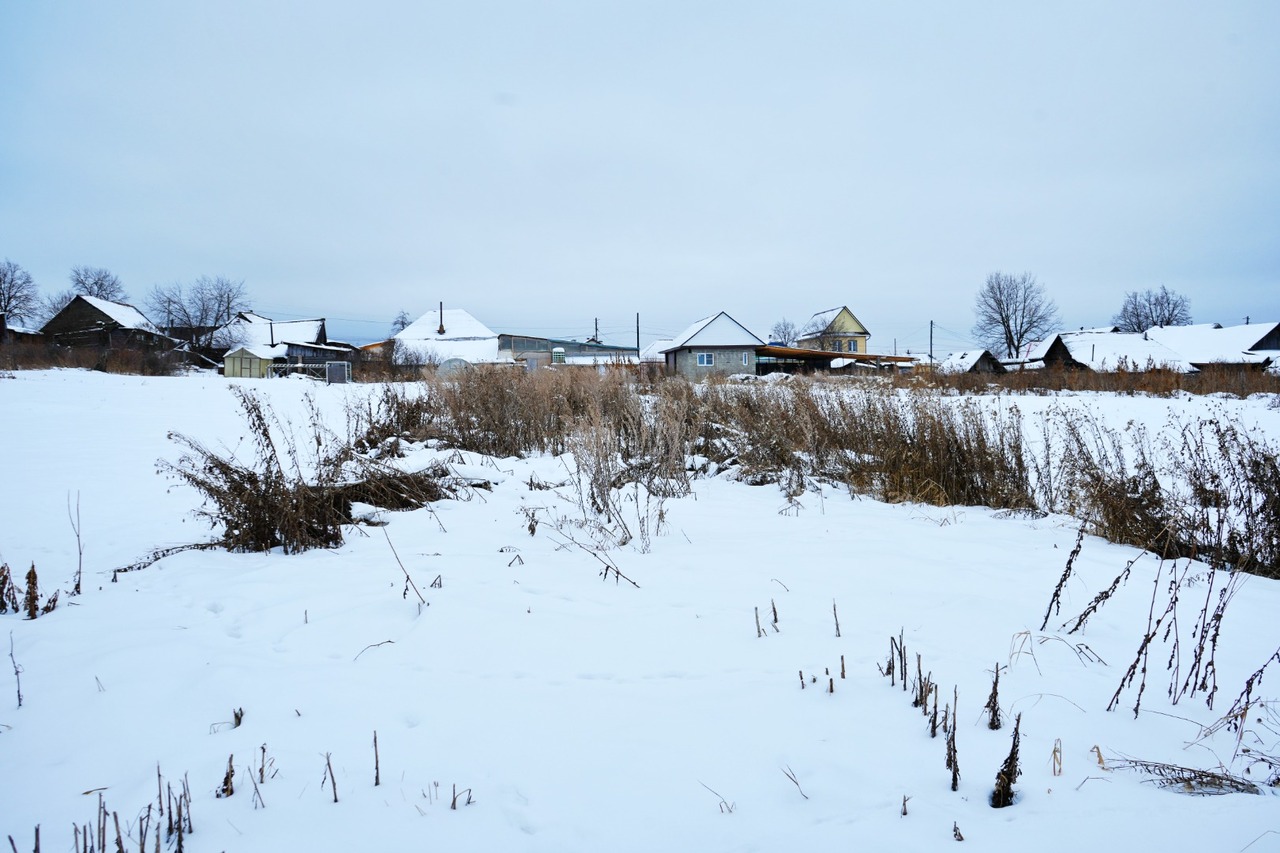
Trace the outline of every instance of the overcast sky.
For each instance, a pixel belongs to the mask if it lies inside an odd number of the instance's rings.
[[[139,306],[153,285],[217,274],[244,279],[259,312],[281,319],[325,315],[335,338],[379,340],[401,308],[415,317],[438,304],[466,308],[494,330],[585,337],[597,316],[605,340],[633,343],[638,312],[645,344],[722,309],[762,334],[783,315],[801,324],[812,313],[845,304],[870,328],[873,352],[926,348],[931,319],[943,352],[968,345],[974,295],[990,271],[1033,272],[1059,306],[1065,328],[1107,324],[1128,291],[1167,286],[1188,296],[1196,322],[1280,321],[1280,2],[1249,2],[740,2],[269,2],[15,2],[0,2],[0,254],[26,267],[46,293],[65,289],[74,264],[111,268]]]

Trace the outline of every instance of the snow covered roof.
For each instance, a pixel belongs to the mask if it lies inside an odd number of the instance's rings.
[[[667,352],[672,350],[696,346],[708,347],[762,346],[766,343],[727,314],[721,310],[718,314],[698,320],[672,341],[662,352]]]
[[[311,319],[284,321],[277,321],[248,312],[243,312],[223,328],[226,334],[224,339],[234,341],[247,347],[269,347],[282,343],[307,344],[311,345],[318,344],[325,335],[325,319]]]
[[[967,373],[981,360],[984,355],[990,355],[988,350],[980,349],[951,354],[937,363],[936,370],[941,373]]]
[[[1036,341],[1030,342],[1024,346],[1022,351],[1015,361],[1023,361],[1027,362],[1042,361],[1046,358],[1054,342],[1060,339],[1060,334],[1055,334],[1040,341]]]
[[[660,362],[664,361],[663,353],[674,344],[674,339],[658,339],[649,344],[640,351],[639,356],[641,362]]]
[[[1212,324],[1180,326],[1153,327],[1146,332],[1147,336],[1176,352],[1188,362],[1199,365],[1218,362],[1238,364],[1261,364],[1268,357],[1253,349],[1275,331],[1280,324],[1269,322],[1222,327]]]
[[[435,310],[427,312],[396,335],[397,339],[409,341],[444,340],[459,340],[497,338],[496,334],[464,309],[446,309],[442,312]],[[443,334],[440,330],[443,325]]]
[[[511,360],[499,356],[498,335],[463,309],[430,310],[393,337],[401,343],[403,351],[399,357],[412,361],[423,360],[441,362],[457,358],[472,363],[494,363]]]
[[[870,333],[857,317],[845,305],[835,308],[815,313],[803,328],[811,330],[800,335],[796,340],[810,340],[825,337],[828,333],[839,334],[869,335]],[[842,313],[847,313],[852,324],[851,328],[830,330],[832,326]]]
[[[1066,332],[1059,335],[1074,360],[1096,371],[1103,372],[1122,369],[1135,370],[1158,368],[1184,373],[1194,372],[1195,368],[1176,352],[1156,341],[1139,334],[1087,330],[1079,332]]]
[[[810,325],[814,327],[822,326],[820,330],[825,330],[844,308],[838,307],[820,312],[814,314],[806,325]]]
[[[235,346],[225,354],[224,358],[231,356],[239,352],[246,352],[260,359],[271,361],[277,358],[286,358],[289,345],[282,343],[273,345],[265,344],[244,344]]]
[[[81,299],[107,316],[122,328],[146,331],[157,335],[161,334],[160,330],[155,326],[136,308],[128,304],[115,302],[81,294],[76,297]]]
[[[927,368],[932,367],[936,369],[942,360],[937,357],[931,356],[927,353],[913,353],[908,350],[905,354],[912,359],[910,366],[918,368]]]

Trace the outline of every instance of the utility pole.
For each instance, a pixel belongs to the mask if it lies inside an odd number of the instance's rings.
[[[637,353],[639,353],[640,345],[640,316],[638,312],[636,314],[636,343]]]
[[[930,364],[932,365],[934,361],[933,342],[934,321],[930,320],[929,345],[929,354]]]

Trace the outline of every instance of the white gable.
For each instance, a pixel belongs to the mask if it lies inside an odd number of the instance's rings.
[[[691,347],[750,347],[763,346],[765,342],[749,331],[726,313],[722,313],[697,321],[676,338],[665,351]]]

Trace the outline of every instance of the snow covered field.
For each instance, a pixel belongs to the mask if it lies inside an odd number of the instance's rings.
[[[1057,616],[1038,629],[1079,527],[1070,517],[1015,518],[983,508],[886,505],[827,488],[790,505],[775,487],[699,478],[691,497],[671,500],[649,553],[628,546],[603,556],[638,587],[602,573],[601,559],[567,542],[581,513],[573,489],[532,490],[530,481],[565,482],[572,463],[552,457],[495,460],[420,446],[409,460],[444,459],[464,474],[488,477],[494,488],[418,511],[383,514],[387,526],[351,529],[342,548],[293,556],[189,550],[112,581],[112,572],[155,548],[210,539],[193,491],[156,472],[156,461],[179,456],[170,431],[232,449],[245,433],[235,399],[221,377],[138,378],[75,371],[28,371],[0,378],[0,557],[20,579],[34,562],[44,594],[61,589],[58,609],[33,621],[0,614],[0,832],[28,850],[38,823],[44,851],[71,849],[75,825],[96,825],[99,794],[137,850],[141,816],[157,802],[157,777],[191,792],[189,851],[412,849],[557,851],[940,850],[959,842],[974,850],[1280,850],[1280,813],[1273,793],[1194,796],[1160,788],[1146,775],[1117,767],[1126,758],[1245,773],[1231,731],[1202,737],[1279,644],[1277,582],[1248,577],[1225,613],[1217,655],[1219,693],[1211,711],[1199,697],[1168,700],[1170,644],[1154,645],[1139,717],[1132,715],[1137,683],[1105,710],[1143,638],[1159,561],[1139,558],[1129,580],[1077,635],[1060,630],[1140,552],[1087,537]],[[1027,414],[1049,405],[1087,406],[1120,426],[1132,419],[1160,430],[1174,411],[1228,415],[1280,439],[1280,412],[1268,400],[1072,396],[1001,398]],[[961,780],[953,793],[943,745],[909,695],[878,672],[901,631],[913,679],[918,655],[944,706],[958,694],[956,741]],[[339,427],[348,401],[375,389],[295,381],[249,382],[281,416],[305,422],[305,393]],[[1021,713],[1021,772],[1014,806],[996,811],[987,802]],[[1205,569],[1194,565],[1178,628],[1183,672],[1191,659],[1189,633],[1207,588]],[[1278,754],[1275,718],[1256,708],[1243,745]],[[78,502],[84,552],[84,594],[68,598],[78,557],[69,511]],[[989,730],[984,710],[996,666],[1005,728]],[[232,760],[234,794],[216,797]],[[429,604],[421,607],[391,548]]]

